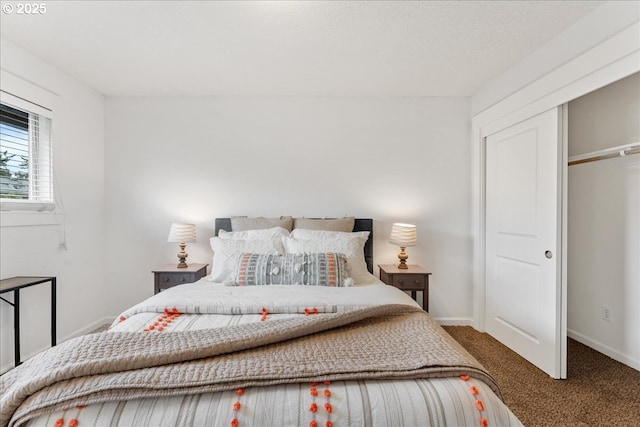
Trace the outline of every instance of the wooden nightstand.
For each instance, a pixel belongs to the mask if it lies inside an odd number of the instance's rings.
[[[206,275],[206,271],[208,264],[190,264],[184,268],[178,268],[176,264],[171,264],[152,271],[154,274],[154,293],[156,294],[165,289],[178,285],[194,282],[200,279]]]
[[[409,265],[407,269],[402,270],[397,268],[397,264],[389,265],[378,265],[380,272],[380,278],[385,284],[394,286],[404,291],[411,291],[412,298],[417,301],[416,296],[416,291],[422,291],[422,305],[424,310],[429,312],[429,277],[431,273],[426,271],[418,265]]]

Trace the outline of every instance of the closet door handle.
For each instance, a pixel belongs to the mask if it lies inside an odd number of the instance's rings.
[[[553,255],[552,251],[548,250],[546,251],[545,252],[545,256],[547,259],[551,259],[553,256]]]

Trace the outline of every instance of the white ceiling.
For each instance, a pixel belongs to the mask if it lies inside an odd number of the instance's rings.
[[[46,13],[39,15],[0,14],[1,36],[106,95],[224,95],[335,96],[352,95],[375,96],[468,96],[600,5],[602,1],[222,1],[50,1],[46,3]]]

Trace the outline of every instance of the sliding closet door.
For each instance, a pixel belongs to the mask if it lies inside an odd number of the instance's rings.
[[[566,378],[566,348],[561,342],[566,339],[565,303],[562,299],[561,260],[561,170],[560,110],[556,108],[494,134],[486,138],[486,326],[487,332],[554,378]]]

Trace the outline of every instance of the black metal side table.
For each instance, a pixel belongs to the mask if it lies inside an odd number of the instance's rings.
[[[20,289],[44,283],[50,282],[51,286],[51,345],[56,346],[56,277],[45,277],[20,276],[0,280],[0,295],[12,291],[14,296],[13,302],[8,301],[0,296],[0,299],[11,305],[14,309],[14,350],[15,366],[21,364],[20,353]]]

